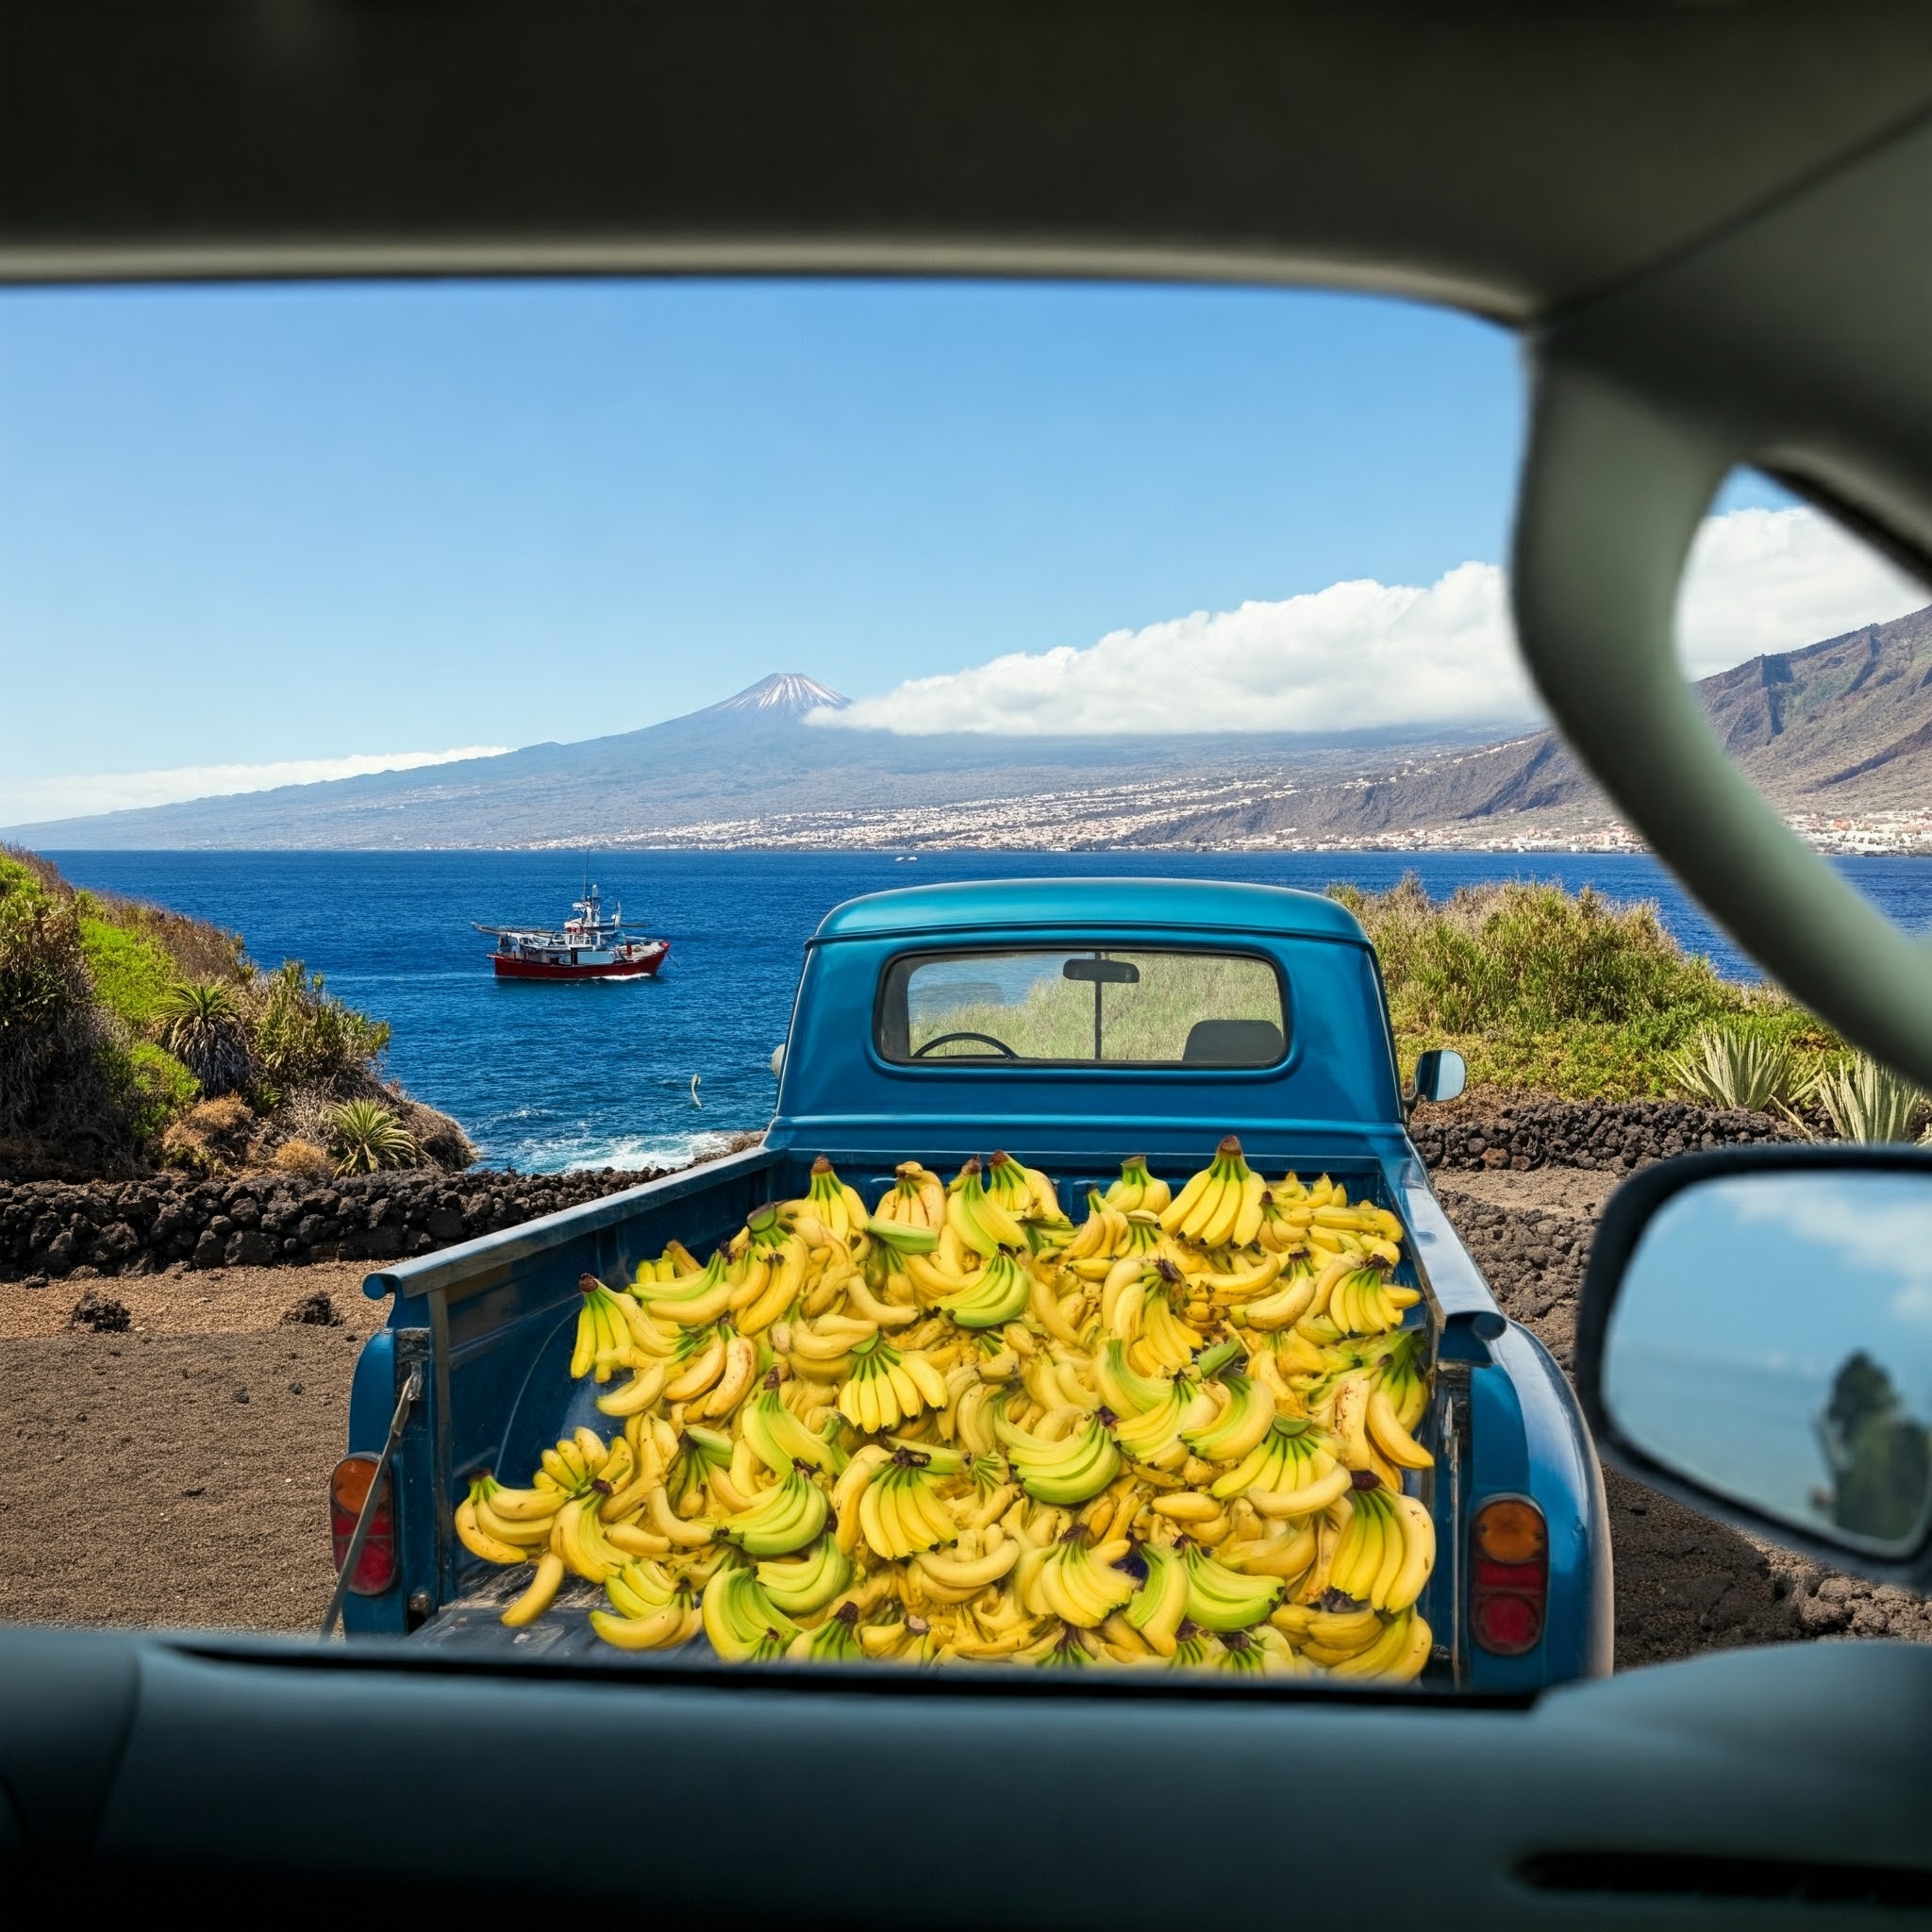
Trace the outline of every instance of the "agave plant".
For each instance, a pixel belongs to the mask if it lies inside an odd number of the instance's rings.
[[[162,995],[158,1011],[160,1043],[190,1070],[208,1097],[222,1095],[247,1087],[255,1068],[246,1026],[233,990],[221,980],[177,982]]]
[[[1804,1098],[1811,1084],[1800,1077],[1787,1046],[1737,1028],[1707,1027],[1700,1031],[1690,1049],[1667,1059],[1683,1096],[1724,1108],[1767,1112],[1776,1106]]]
[[[1932,1095],[1874,1059],[1860,1054],[1848,1065],[1833,1071],[1820,1082],[1816,1093],[1840,1139],[1856,1141],[1909,1141],[1924,1114],[1932,1107]]]
[[[330,1141],[338,1174],[373,1173],[382,1169],[412,1164],[417,1157],[417,1144],[391,1109],[369,1099],[355,1099],[334,1109],[329,1118]]]

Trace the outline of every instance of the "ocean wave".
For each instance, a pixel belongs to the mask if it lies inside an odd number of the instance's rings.
[[[518,1149],[519,1164],[531,1173],[570,1173],[611,1168],[625,1173],[648,1168],[681,1166],[725,1150],[734,1137],[724,1131],[701,1131],[678,1134],[606,1136],[586,1132],[530,1141]]]

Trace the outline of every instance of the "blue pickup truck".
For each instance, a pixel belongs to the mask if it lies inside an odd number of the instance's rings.
[[[333,1489],[339,1568],[358,1517],[368,1518],[344,1594],[345,1629],[559,1657],[595,1654],[580,1606],[566,1599],[525,1629],[503,1627],[504,1581],[452,1535],[452,1509],[474,1471],[533,1469],[542,1449],[581,1423],[599,1424],[592,1384],[570,1376],[582,1275],[619,1279],[675,1238],[697,1252],[730,1236],[761,1203],[803,1193],[818,1155],[874,1202],[908,1158],[943,1173],[995,1146],[1054,1176],[1071,1204],[1138,1153],[1176,1187],[1232,1132],[1258,1171],[1324,1174],[1399,1218],[1407,1232],[1397,1279],[1423,1291],[1408,1319],[1433,1345],[1433,1392],[1417,1432],[1436,1462],[1411,1481],[1435,1521],[1439,1559],[1421,1607],[1437,1640],[1426,1684],[1516,1694],[1610,1668],[1610,1556],[1599,1465],[1566,1378],[1537,1340],[1506,1320],[1436,1201],[1413,1146],[1376,958],[1355,918],[1328,898],[1272,888],[1196,881],[1067,879],[945,886],[879,893],[835,908],[808,944],[788,1040],[776,1055],[777,1110],[761,1145],[575,1209],[371,1274],[366,1291],[391,1299],[389,1324],[365,1345],[353,1384],[349,1450]]]

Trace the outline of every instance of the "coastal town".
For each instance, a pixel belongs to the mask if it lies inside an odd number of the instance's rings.
[[[1407,824],[1344,834],[1290,826],[1237,832],[1224,829],[1232,819],[1283,815],[1306,788],[1230,780],[1223,784],[1157,781],[917,806],[896,804],[711,818],[676,825],[658,824],[619,830],[608,842],[625,850],[989,850],[1065,852],[1124,848],[1153,851],[1356,852],[1641,853],[1646,845],[1622,820],[1573,810],[1509,815],[1505,830],[1496,819]],[[1932,853],[1932,808],[1842,814],[1787,812],[1786,824],[1815,850],[1840,856],[1924,856]],[[570,840],[531,841],[531,850],[570,849]]]

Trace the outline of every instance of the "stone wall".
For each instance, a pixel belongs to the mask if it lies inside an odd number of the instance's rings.
[[[418,1255],[640,1184],[659,1173],[606,1170],[562,1175],[526,1175],[482,1169],[457,1175],[402,1172],[315,1183],[271,1176],[214,1182],[174,1174],[120,1182],[0,1182],[0,1281],[145,1272],[181,1262],[203,1268],[330,1259],[394,1259]],[[1486,1113],[1454,1108],[1417,1109],[1410,1129],[1425,1163],[1437,1170],[1565,1166],[1620,1172],[1692,1148],[1793,1138],[1791,1129],[1768,1116],[1659,1101],[1595,1104],[1532,1102]]]
[[[1423,1106],[1411,1116],[1410,1134],[1425,1164],[1435,1170],[1496,1168],[1524,1171],[1554,1165],[1621,1174],[1656,1159],[1716,1146],[1798,1139],[1797,1131],[1776,1117],[1742,1110],[1718,1110],[1682,1102],[1658,1100],[1594,1103],[1531,1101],[1491,1111]]]
[[[661,1170],[603,1171],[558,1175],[528,1175],[482,1169],[458,1175],[403,1172],[316,1182],[267,1177],[220,1181],[168,1175],[115,1183],[0,1182],[0,1280],[27,1281],[150,1272],[179,1262],[201,1268],[347,1259],[386,1260],[411,1257],[605,1196],[658,1176]]]

